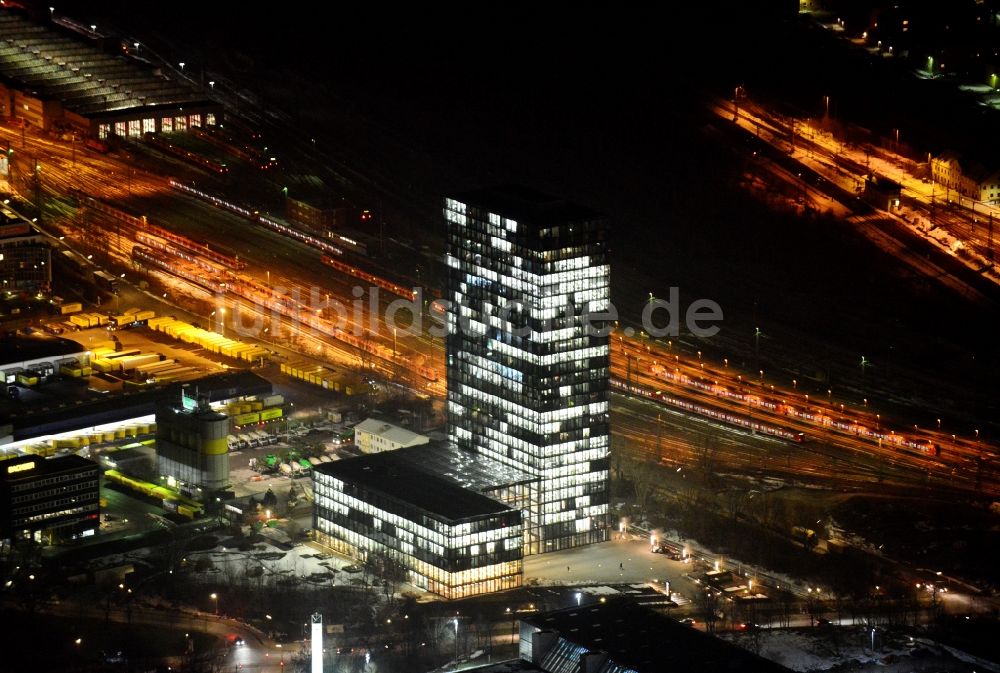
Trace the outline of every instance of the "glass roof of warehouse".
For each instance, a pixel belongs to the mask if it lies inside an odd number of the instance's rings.
[[[204,97],[187,85],[156,74],[149,66],[124,56],[116,56],[104,52],[98,46],[57,28],[38,25],[19,15],[4,11],[0,15],[0,75],[23,91],[33,92],[38,98],[61,101],[65,108],[84,116],[151,106],[173,106],[204,101]]]

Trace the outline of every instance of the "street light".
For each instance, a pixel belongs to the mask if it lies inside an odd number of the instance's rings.
[[[179,65],[181,69],[182,73],[184,72],[185,62],[180,62]]]
[[[214,611],[217,616],[218,614],[218,594],[213,592],[210,596],[210,597],[214,602]]]
[[[452,620],[454,624],[455,630],[455,662],[457,668],[459,657],[459,651],[458,628],[458,619],[457,617]]]

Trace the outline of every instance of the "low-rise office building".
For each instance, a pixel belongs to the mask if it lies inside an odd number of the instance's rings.
[[[36,456],[25,456],[3,460],[0,467],[0,539],[30,539],[42,543],[50,543],[94,535],[100,525],[99,466],[94,462],[76,455],[69,455],[46,459]]]
[[[429,443],[429,438],[426,436],[376,418],[369,418],[354,426],[354,443],[365,453],[376,453]]]
[[[382,556],[397,564],[411,584],[450,599],[506,590],[520,586],[522,579],[522,543],[521,512],[415,465],[405,454],[426,448],[417,447],[317,465],[313,470],[314,488],[314,531],[318,542],[336,551],[365,561],[372,555]]]

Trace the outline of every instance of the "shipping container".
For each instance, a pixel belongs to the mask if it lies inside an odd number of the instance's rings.
[[[16,377],[16,382],[20,385],[29,387],[38,385],[39,381],[38,372],[30,371],[31,370],[18,373]]]
[[[83,309],[82,304],[78,302],[71,303],[65,303],[59,306],[59,313],[62,315],[68,315],[81,312]]]
[[[143,354],[128,356],[116,359],[115,362],[120,370],[124,372],[132,371],[140,367],[157,363],[161,361],[161,354],[150,353],[148,354]]]
[[[232,417],[233,423],[238,426],[242,426],[255,423],[259,421],[260,417],[259,413],[254,412],[252,413],[242,413]]]
[[[141,350],[137,348],[133,348],[131,349],[125,349],[108,354],[104,357],[107,359],[112,360],[132,356],[141,354]]]
[[[107,373],[113,370],[113,364],[109,361],[102,358],[95,358],[91,360],[91,367],[96,371],[102,373]]]

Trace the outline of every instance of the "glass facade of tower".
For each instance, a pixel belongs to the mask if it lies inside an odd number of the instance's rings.
[[[609,309],[609,274],[605,220],[596,213],[522,189],[506,188],[445,199],[444,213],[448,232],[447,277],[448,322],[447,353],[449,440],[457,445],[528,473],[538,480],[523,504],[524,554],[542,553],[605,540],[608,532],[609,378],[609,343],[606,327],[593,316]]]

